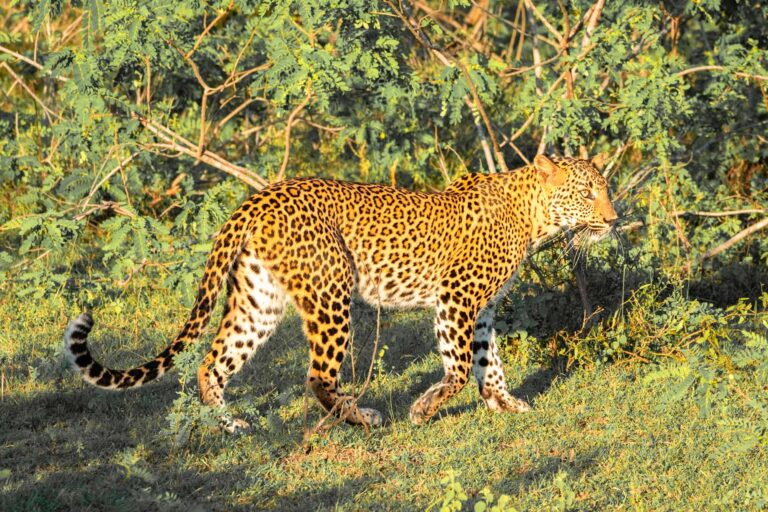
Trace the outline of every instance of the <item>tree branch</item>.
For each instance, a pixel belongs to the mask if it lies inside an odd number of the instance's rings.
[[[248,169],[229,162],[213,152],[206,150],[199,154],[196,145],[168,128],[144,117],[134,114],[135,118],[148,130],[162,140],[165,144],[154,144],[150,146],[172,149],[209,165],[237,178],[255,189],[260,189],[268,185],[268,181],[254,172]]]
[[[0,63],[0,67],[5,68],[14,79],[16,83],[20,84],[23,89],[40,105],[49,121],[52,125],[53,122],[51,117],[61,118],[61,116],[55,111],[49,108],[19,76],[15,72],[6,62]]]
[[[233,2],[229,2],[231,3],[220,13],[216,17],[213,21],[205,27],[202,33],[198,35],[192,49],[184,56],[188,59],[198,48],[202,42],[204,38],[217,23],[227,15],[228,15],[233,6]]]
[[[669,215],[674,217],[687,216],[712,217],[722,217],[743,215],[762,214],[768,213],[768,210],[762,209],[744,209],[738,210],[717,212],[695,211],[672,211]]]
[[[768,227],[768,217],[767,217],[753,224],[738,233],[722,244],[704,253],[701,257],[701,261],[711,258],[730,248],[731,247],[748,236],[764,228]]]
[[[547,29],[556,39],[561,46],[563,41],[563,36],[558,32],[544,16],[540,13],[531,0],[525,0],[525,4],[535,17],[540,20]]]
[[[290,153],[290,139],[291,131],[295,117],[306,107],[309,102],[312,95],[311,91],[309,91],[304,99],[289,115],[286,123],[285,136],[285,146],[284,157],[277,177],[277,181],[282,181],[285,176],[285,172],[288,164]]]
[[[7,48],[1,45],[0,46],[0,51],[9,55],[25,63],[30,65],[39,70],[44,71],[48,74],[52,75],[56,79],[64,82],[69,80],[68,78],[63,76],[53,75],[48,71],[40,64],[34,60],[30,59],[25,56]]]
[[[90,200],[100,187],[106,183],[111,177],[122,169],[136,157],[139,153],[133,153],[121,161],[111,170],[97,183],[92,187],[88,195],[83,202],[83,208],[87,207]],[[102,164],[102,169],[104,167]]]
[[[460,60],[448,58],[442,50],[432,43],[428,36],[421,30],[418,22],[409,14],[405,12],[405,7],[402,3],[403,10],[397,7],[392,0],[384,1],[401,20],[417,41],[435,55],[441,63],[447,67],[457,67],[462,73],[467,83],[473,98],[473,103],[468,97],[464,98],[465,103],[469,106],[471,111],[477,111],[482,119],[493,146],[493,150],[500,168],[504,171],[508,170],[503,154],[493,132],[493,128],[477,92],[468,70]],[[490,171],[495,173],[495,166],[485,134],[475,118],[475,123]]]
[[[726,71],[738,77],[753,79],[759,81],[768,81],[768,76],[751,74],[740,72],[729,71],[725,66],[713,65],[704,65],[677,72],[676,76],[682,77],[691,74],[703,71]]]

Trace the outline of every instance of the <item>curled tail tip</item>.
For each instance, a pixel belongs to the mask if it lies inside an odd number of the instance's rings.
[[[84,343],[94,324],[93,319],[89,313],[83,313],[70,322],[65,332],[65,344],[68,349],[72,347],[73,344]]]
[[[87,343],[87,338],[92,329],[94,323],[90,313],[82,313],[68,324],[64,337],[64,353],[73,369],[79,371],[85,381],[100,388],[113,390],[139,387],[162,376],[171,365],[172,355],[161,361],[157,358],[145,364],[129,370],[117,370],[106,368],[93,358]]]
[[[69,323],[64,336],[65,353],[74,368],[80,369],[84,366],[88,366],[89,362],[83,360],[91,357],[80,357],[89,353],[86,339],[93,326],[93,319],[89,313],[83,313]]]
[[[88,312],[82,312],[76,319],[76,321],[81,322],[88,326],[89,329],[93,327],[94,321],[91,314]]]

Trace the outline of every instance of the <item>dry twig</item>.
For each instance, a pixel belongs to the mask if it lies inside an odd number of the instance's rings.
[[[768,210],[762,209],[743,209],[741,210],[737,210],[717,212],[697,211],[672,211],[669,215],[674,217],[687,216],[712,217],[722,217],[743,215],[762,214],[768,213]]]
[[[43,110],[48,119],[49,123],[53,124],[52,116],[59,119],[62,117],[57,112],[49,108],[35,93],[7,63],[3,62],[0,66],[8,71],[10,75],[14,78],[15,82],[19,84],[34,100]]]
[[[734,72],[729,70],[725,66],[713,65],[702,65],[704,66],[699,66],[680,71],[676,73],[677,76],[682,77],[694,73],[705,71],[727,71],[738,77],[751,79],[759,81],[768,81],[768,76],[752,74],[740,72]]]
[[[477,112],[484,122],[487,133],[491,138],[493,146],[493,153],[496,157],[500,167],[504,171],[508,170],[503,155],[494,135],[492,126],[466,66],[457,59],[449,59],[441,49],[434,45],[427,35],[421,30],[419,22],[406,12],[405,4],[401,3],[399,8],[392,0],[385,0],[390,9],[400,18],[404,25],[412,34],[417,42],[432,52],[441,63],[447,67],[457,67],[463,74],[472,94],[472,100],[468,97],[463,98],[465,102],[473,112]],[[490,172],[495,172],[496,168],[485,133],[475,117],[475,124]]]
[[[10,49],[0,45],[0,52],[10,55],[18,60],[30,65],[41,71],[45,71],[44,67],[36,61],[29,58]],[[67,77],[55,75],[54,78],[60,81],[68,81]],[[52,74],[49,71],[48,74]]]

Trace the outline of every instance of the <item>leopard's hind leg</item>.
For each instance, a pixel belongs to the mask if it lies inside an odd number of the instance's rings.
[[[376,426],[382,423],[382,414],[374,409],[357,407],[351,396],[341,393],[339,389],[340,370],[347,350],[350,336],[350,307],[354,281],[354,269],[352,261],[340,236],[331,229],[315,226],[312,243],[315,258],[311,265],[301,265],[294,271],[286,270],[282,274],[286,279],[286,288],[303,320],[304,331],[309,345],[310,365],[308,372],[308,385],[324,408],[351,423]]]
[[[239,371],[256,350],[265,343],[282,319],[287,299],[286,295],[260,261],[245,248],[230,273],[229,286],[229,294],[225,311],[217,334],[210,350],[198,370],[198,379],[201,400],[207,405],[223,408],[225,404],[224,397],[224,390],[230,378]],[[220,418],[221,426],[224,430],[231,432],[248,427],[247,422],[224,415]]]

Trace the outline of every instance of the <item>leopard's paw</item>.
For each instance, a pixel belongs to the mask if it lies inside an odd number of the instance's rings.
[[[428,412],[429,404],[430,402],[427,398],[429,397],[420,397],[411,407],[409,416],[412,423],[417,426],[421,425],[427,421],[431,416]]]
[[[494,393],[483,394],[483,399],[487,407],[491,410],[498,412],[508,412],[519,413],[531,411],[531,406],[526,402],[520,399],[518,399],[507,393],[496,392]]]
[[[240,434],[249,431],[251,427],[249,423],[244,420],[235,418],[231,418],[222,416],[219,420],[219,428],[223,431],[230,434]]]
[[[383,425],[383,416],[378,410],[370,408],[359,408],[358,412],[361,422],[369,426],[376,427]]]

